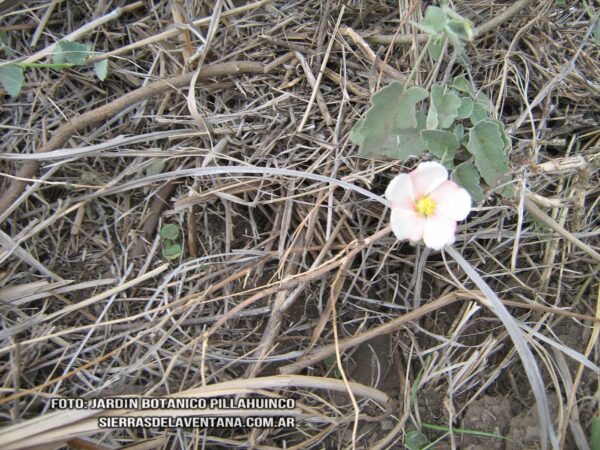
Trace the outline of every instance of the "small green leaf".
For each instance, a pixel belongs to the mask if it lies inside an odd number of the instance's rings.
[[[463,97],[459,99],[461,103],[457,111],[457,119],[464,119],[468,118],[472,115],[474,106],[474,102],[468,97]]]
[[[591,450],[600,450],[600,417],[597,413],[592,418],[591,425],[591,429],[590,444]]]
[[[446,31],[448,32],[449,30],[457,36],[459,40],[465,42],[469,42],[473,40],[474,36],[474,31],[472,23],[466,19],[462,19],[460,20],[450,20],[446,25]]]
[[[593,27],[594,42],[596,45],[600,45],[600,14],[598,14],[591,20],[595,20],[594,29]]]
[[[428,53],[433,60],[437,62],[441,58],[444,45],[445,39],[444,35],[441,35],[431,41],[427,48]]]
[[[426,436],[421,432],[416,430],[412,430],[407,432],[405,436],[404,445],[410,450],[422,450],[430,444],[430,442]]]
[[[484,198],[482,189],[480,183],[480,176],[476,167],[468,161],[457,166],[451,175],[452,180],[467,190],[475,203],[480,203]]]
[[[106,78],[108,71],[108,61],[109,60],[105,59],[104,60],[98,61],[94,63],[94,70],[96,75],[100,81],[104,81]]]
[[[6,91],[11,97],[15,97],[19,94],[24,83],[24,78],[23,69],[12,64],[0,66],[0,82]]]
[[[451,91],[447,90],[441,85],[433,85],[431,92],[431,105],[434,106],[437,114],[438,122],[438,127],[444,129],[449,127],[452,125],[458,114],[458,110],[461,105],[461,101],[457,94]]]
[[[54,62],[58,64],[69,63],[76,65],[86,65],[86,59],[91,55],[91,48],[89,45],[63,40],[58,42],[54,55]]]
[[[418,28],[428,34],[435,35],[443,31],[445,27],[448,20],[446,15],[441,8],[434,6],[429,6],[426,11],[424,19],[421,22],[413,24]]]
[[[505,144],[499,124],[491,120],[487,119],[478,122],[469,132],[469,141],[467,145],[469,152],[475,156],[475,164],[484,181],[491,187],[493,187],[504,178],[509,169],[509,163],[505,148]]]
[[[177,244],[172,244],[169,246],[165,246],[162,251],[163,256],[168,259],[172,260],[177,258],[182,254],[182,250],[181,245]]]
[[[167,224],[162,227],[160,231],[160,235],[162,239],[174,241],[179,235],[180,230],[178,226],[174,224]]]
[[[414,87],[406,89],[399,82],[394,82],[381,90],[372,97],[372,106],[366,113],[364,118],[356,123],[350,135],[351,141],[360,147],[359,155],[366,157],[372,157],[384,155],[403,160],[407,159],[411,156],[420,156],[426,148],[420,138],[419,132],[424,126],[425,118],[421,112],[416,113],[416,104],[427,97],[427,91],[421,88]]]
[[[452,82],[449,86],[457,91],[473,95],[475,94],[471,85],[464,75],[459,76],[454,78]]]
[[[454,158],[454,154],[459,147],[459,143],[454,134],[448,131],[438,130],[423,130],[421,133],[421,137],[425,143],[428,150],[442,161],[442,165],[446,161],[452,161]]]

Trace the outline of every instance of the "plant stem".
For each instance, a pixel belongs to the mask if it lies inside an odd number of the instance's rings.
[[[30,68],[46,68],[55,69],[59,70],[75,66],[75,64],[67,63],[35,63],[14,63],[15,66],[25,69]]]
[[[428,49],[430,45],[433,41],[434,36],[429,36],[429,37],[423,49],[418,56],[417,60],[407,79],[405,83],[406,86],[409,86],[413,79],[424,57],[427,53]]]

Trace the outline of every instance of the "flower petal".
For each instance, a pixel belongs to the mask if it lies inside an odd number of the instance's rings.
[[[441,184],[448,179],[448,172],[444,166],[436,162],[424,162],[419,164],[417,168],[409,174],[413,183],[414,198],[418,199],[428,194],[438,187]]]
[[[471,209],[471,198],[468,192],[452,181],[447,180],[435,189],[429,196],[436,204],[436,209],[444,215],[456,221],[462,221],[467,217]]]
[[[408,210],[414,210],[414,197],[412,183],[410,176],[407,174],[400,174],[393,178],[385,192],[385,196],[390,202],[392,208],[400,208]]]
[[[428,218],[425,223],[423,239],[426,246],[436,250],[442,249],[445,245],[454,243],[455,239],[456,221],[448,217],[441,213],[437,212]]]
[[[398,240],[408,239],[411,241],[418,241],[422,239],[426,222],[425,218],[415,212],[398,208],[393,208],[391,211],[391,225],[394,233]]]

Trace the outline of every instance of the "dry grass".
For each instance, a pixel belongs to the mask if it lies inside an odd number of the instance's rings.
[[[600,145],[600,52],[591,35],[592,19],[599,10],[588,2],[570,1],[562,8],[553,1],[455,1],[454,7],[477,25],[477,39],[467,48],[468,64],[464,67],[448,54],[437,64],[425,57],[411,82],[424,87],[466,72],[492,100],[512,139],[511,161],[517,195],[513,202],[490,195],[459,229],[455,249],[467,262],[460,265],[451,253],[435,253],[392,239],[382,193],[393,175],[419,163],[360,159],[347,134],[368,106],[370,95],[394,79],[406,80],[424,43],[410,22],[421,19],[426,5],[414,0],[397,2],[263,1],[255,3],[170,1],[138,2],[102,1],[89,3],[42,0],[0,3],[0,25],[23,60],[42,62],[55,42],[72,33],[109,59],[109,78],[100,83],[88,68],[66,70],[30,69],[21,96],[0,103],[2,134],[0,216],[1,419],[0,448],[41,446],[105,449],[127,448],[399,448],[407,432],[420,429],[443,447],[543,445],[544,436],[518,428],[536,407],[530,382],[538,366],[548,425],[556,435],[555,447],[586,449],[595,403],[599,327],[598,152]],[[141,415],[135,411],[49,412],[52,397],[165,396],[238,396],[252,393],[296,399],[295,429],[97,429],[97,415]],[[453,428],[474,428],[465,420],[476,405],[489,398],[508,401],[511,421],[488,430],[482,418],[480,430],[508,435],[509,441],[464,435]],[[163,257],[160,228],[175,223],[181,231],[182,257],[170,262]],[[499,298],[513,318],[499,320],[492,296]],[[537,364],[523,366],[523,348],[535,355]],[[426,424],[447,427],[448,432],[427,431]]]

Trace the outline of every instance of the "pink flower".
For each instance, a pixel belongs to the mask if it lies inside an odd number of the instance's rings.
[[[423,162],[413,171],[409,174],[400,174],[392,180],[385,193],[386,198],[391,202],[391,223],[393,232],[399,240],[407,239],[414,242],[423,240],[426,246],[436,250],[454,242],[457,222],[465,219],[471,210],[471,199],[469,193],[452,181],[448,180],[448,172],[442,165],[436,162]]]

